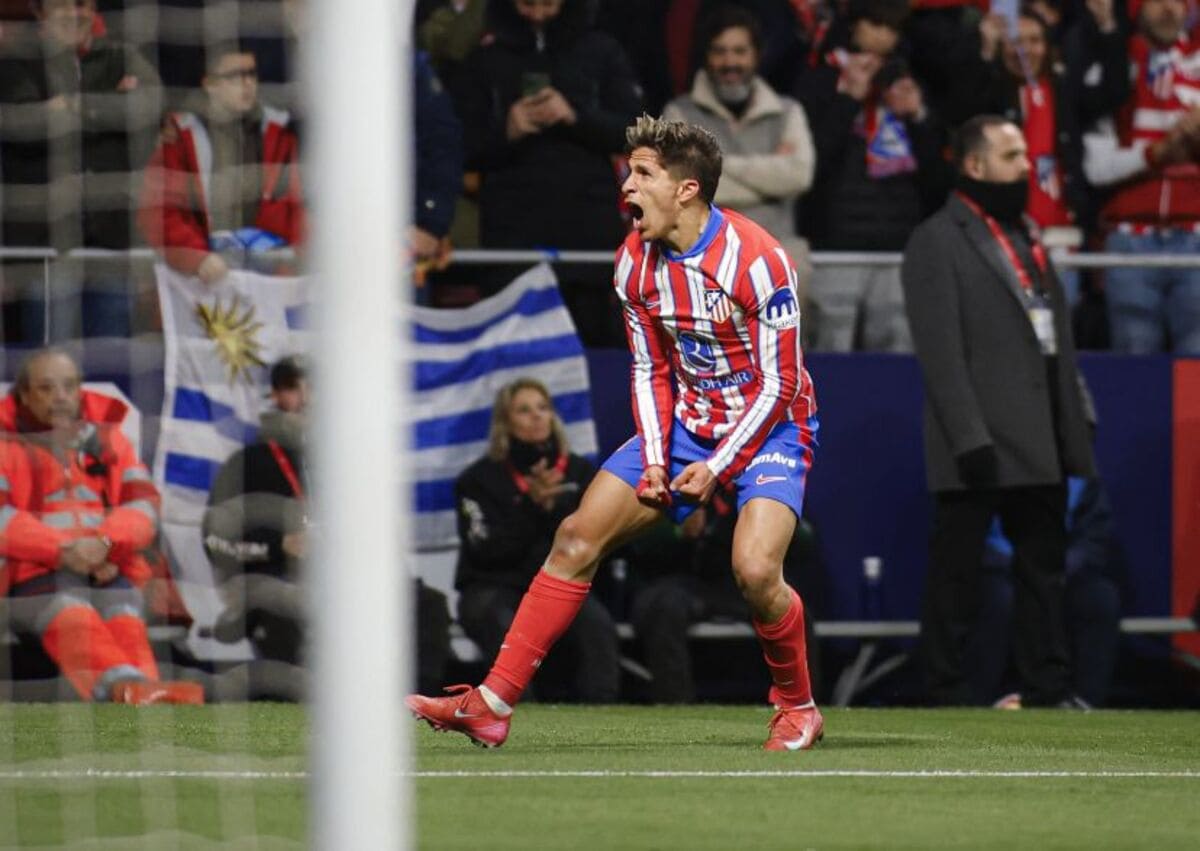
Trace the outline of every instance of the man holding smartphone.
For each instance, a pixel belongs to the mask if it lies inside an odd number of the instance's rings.
[[[455,92],[463,125],[467,170],[480,172],[480,242],[485,248],[610,250],[627,232],[618,207],[618,182],[612,160],[624,151],[624,129],[641,110],[640,89],[626,55],[614,38],[591,27],[587,0],[497,0],[488,7],[489,41],[469,56]],[[624,333],[618,321],[608,274],[600,266],[560,268],[562,292],[586,345],[623,345]],[[497,289],[511,281],[518,269],[495,269],[491,287]]]

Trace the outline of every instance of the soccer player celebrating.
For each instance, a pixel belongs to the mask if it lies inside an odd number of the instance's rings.
[[[823,719],[810,694],[801,599],[783,580],[782,562],[799,515],[817,427],[812,383],[801,361],[795,270],[778,241],[749,219],[711,204],[721,173],[721,152],[712,134],[697,126],[642,116],[626,133],[631,173],[621,189],[634,216],[633,229],[616,255],[615,284],[622,303],[633,360],[632,395],[638,434],[616,451],[590,484],[577,511],[561,522],[545,565],[530,584],[491,669],[480,687],[452,686],[448,697],[408,696],[407,706],[436,729],[462,732],[480,745],[495,747],[506,741],[513,708],[546,654],[579,611],[601,557],[667,512],[677,523],[710,498],[719,484],[733,487],[739,512],[733,543],[732,569],[749,606],[773,681],[770,698],[776,706],[765,750],[804,750],[822,737]]]

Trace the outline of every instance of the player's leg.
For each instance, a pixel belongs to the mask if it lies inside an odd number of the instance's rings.
[[[543,658],[574,620],[586,598],[600,558],[609,550],[657,519],[660,512],[639,502],[633,487],[615,474],[601,469],[586,490],[578,510],[561,522],[544,569],[538,572],[523,597],[489,673],[480,688],[460,690],[457,696],[449,698],[429,698],[413,695],[407,701],[409,708],[436,728],[462,731],[479,744],[498,746],[506,737],[512,708],[534,676]]]
[[[765,656],[782,705],[799,705],[811,701],[803,643],[803,609],[798,594],[784,582],[782,565],[795,525],[795,515],[789,507],[772,499],[756,498],[748,501],[740,510],[734,534],[732,562],[735,579],[751,611],[754,626],[762,642]]]
[[[600,558],[615,545],[657,519],[659,512],[639,502],[633,489],[625,481],[602,469],[588,487],[578,509],[560,524],[545,566],[534,578],[519,607],[484,685],[507,705],[514,704],[529,683],[545,655],[575,618],[586,598]]]
[[[823,720],[813,701],[808,668],[803,605],[797,592],[785,583],[783,576],[783,561],[795,527],[795,513],[790,506],[771,498],[751,498],[740,509],[733,542],[733,567],[735,578],[752,612],[752,622],[773,680],[773,693],[778,709],[770,724],[770,734],[763,748],[770,750],[799,750],[811,748],[823,735]]]

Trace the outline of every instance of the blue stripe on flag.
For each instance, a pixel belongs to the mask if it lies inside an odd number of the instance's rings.
[[[493,409],[489,407],[446,416],[426,419],[416,422],[416,448],[421,449],[472,442],[487,439]],[[565,424],[591,419],[590,396],[587,390],[554,396],[554,405]]]
[[[416,483],[416,489],[415,504],[417,512],[434,512],[454,509],[456,504],[455,491],[455,479],[424,480]]]
[[[284,312],[286,325],[289,330],[303,330],[309,327],[308,307],[307,303],[293,306],[286,307]]]
[[[237,418],[233,407],[214,400],[201,391],[183,387],[177,387],[175,393],[173,417],[179,420],[210,423],[218,434],[242,444],[249,444],[257,440],[260,427]]]
[[[461,360],[452,362],[436,361],[419,361],[415,368],[417,390],[422,391],[470,381],[500,370],[557,360],[582,354],[582,346],[575,332],[562,335],[534,340],[511,343],[473,352]]]
[[[220,466],[218,462],[205,458],[170,452],[165,457],[164,479],[166,483],[205,491],[209,490]]]
[[[440,330],[414,322],[414,338],[416,342],[438,344],[460,343],[478,339],[497,323],[511,316],[519,315],[528,317],[554,309],[563,305],[561,297],[556,287],[551,286],[543,289],[531,290],[524,293],[512,306],[479,324],[448,330]]]
[[[234,408],[214,400],[201,391],[183,387],[177,387],[175,392],[174,407],[172,415],[175,419],[208,422],[234,416]]]

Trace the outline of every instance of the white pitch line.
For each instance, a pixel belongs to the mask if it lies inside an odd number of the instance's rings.
[[[560,770],[430,771],[403,772],[402,776],[417,779],[501,779],[505,778],[590,779],[624,778],[645,779],[733,779],[790,778],[1020,779],[1122,779],[1127,778],[1200,779],[1200,771],[1117,770],[1113,771],[1047,771],[1025,770],[1001,771],[973,770],[924,770],[898,771],[845,769],[841,770],[739,770],[722,771],[686,770],[662,771]],[[104,780],[176,779],[215,780],[308,780],[311,775],[306,771],[158,770],[116,770],[84,769],[65,770],[0,771],[0,781],[65,780],[99,779]]]

